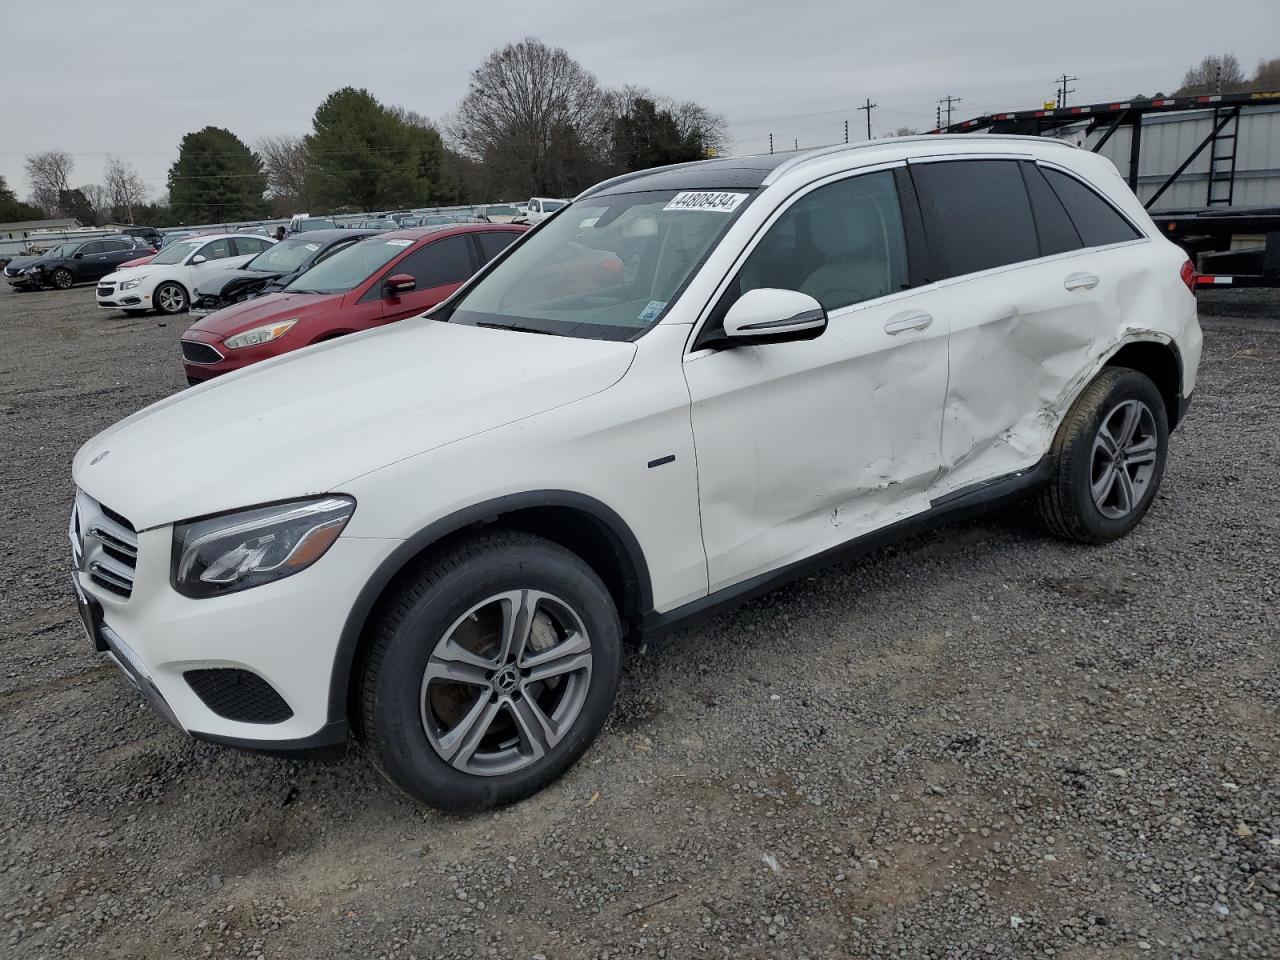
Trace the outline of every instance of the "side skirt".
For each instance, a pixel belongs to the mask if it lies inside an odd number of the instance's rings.
[[[1046,457],[1028,469],[964,487],[932,501],[928,510],[786,566],[737,583],[665,613],[651,611],[643,617],[642,632],[644,639],[654,638],[674,629],[686,627],[720,614],[838,561],[845,561],[941,525],[979,515],[1029,496],[1047,482],[1052,468],[1051,460]]]

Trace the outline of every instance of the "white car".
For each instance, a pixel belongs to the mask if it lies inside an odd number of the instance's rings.
[[[543,227],[524,235],[431,313],[271,359],[157,403],[89,440],[74,459],[73,578],[87,632],[168,720],[198,739],[264,750],[333,745],[357,730],[381,770],[415,799],[466,810],[517,800],[551,782],[585,751],[605,723],[619,683],[621,647],[896,537],[999,503],[1029,497],[1051,533],[1098,544],[1123,536],[1143,518],[1159,487],[1170,437],[1193,391],[1201,348],[1190,263],[1158,230],[1106,158],[1041,138],[943,136],[887,140],[797,154],[710,161],[622,176],[589,190]]]
[[[537,224],[554,212],[568,205],[569,201],[560,199],[533,197],[524,205],[523,216],[530,225]]]
[[[147,264],[114,272],[97,281],[96,298],[99,308],[134,313],[154,309],[167,314],[179,313],[189,309],[197,282],[223,270],[240,266],[276,241],[266,237],[242,233],[229,233],[194,236],[169,243]]]

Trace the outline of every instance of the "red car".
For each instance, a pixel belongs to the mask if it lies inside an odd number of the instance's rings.
[[[316,264],[280,292],[242,302],[204,317],[185,331],[181,340],[184,368],[191,385],[304,346],[400,320],[420,313],[446,299],[468,278],[528,228],[520,226],[482,223],[417,228],[378,234],[344,248]]]

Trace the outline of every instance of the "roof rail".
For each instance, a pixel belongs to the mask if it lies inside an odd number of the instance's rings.
[[[804,151],[774,168],[761,182],[765,186],[777,181],[783,174],[815,160],[843,153],[892,144],[919,142],[938,142],[944,138],[937,134],[921,134],[821,147]],[[1071,144],[1051,138],[1015,135],[983,134],[952,134],[945,137],[949,141],[958,139],[977,140],[984,142],[1001,141],[1030,141],[1057,144],[1075,150]]]
[[[595,184],[578,194],[574,199],[575,201],[597,193],[605,189],[641,178],[647,177],[659,172],[670,171],[697,165],[708,161],[689,161],[680,163],[659,166],[625,173]]]

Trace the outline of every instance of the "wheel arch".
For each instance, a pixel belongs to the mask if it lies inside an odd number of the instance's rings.
[[[474,505],[433,522],[403,542],[379,567],[363,586],[344,623],[331,672],[328,708],[328,723],[350,719],[351,690],[369,625],[375,620],[380,604],[418,564],[450,542],[476,530],[496,526],[538,534],[574,552],[592,567],[610,591],[625,628],[638,627],[644,615],[652,608],[652,589],[647,563],[637,538],[622,518],[607,505],[589,496],[572,491],[544,490],[508,495]]]
[[[1182,404],[1183,362],[1175,342],[1161,339],[1133,339],[1122,344],[1105,360],[1104,367],[1125,367],[1142,373],[1152,380],[1164,400],[1170,432],[1176,427],[1184,405]]]

